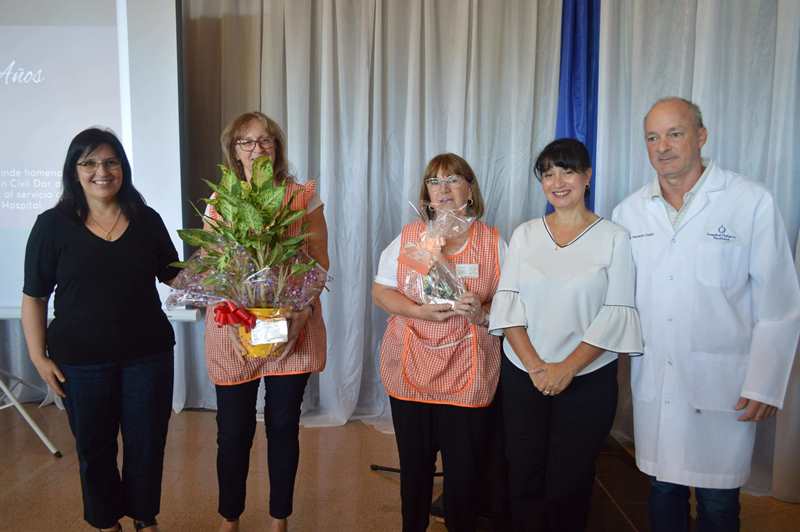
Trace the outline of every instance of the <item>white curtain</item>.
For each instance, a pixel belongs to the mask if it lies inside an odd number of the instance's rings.
[[[599,214],[608,215],[621,199],[654,177],[647,158],[642,131],[642,118],[652,103],[662,96],[677,95],[691,99],[700,105],[710,137],[703,153],[723,166],[763,182],[776,198],[791,238],[796,237],[800,223],[800,99],[800,3],[795,0],[675,0],[669,3],[658,0],[622,0],[602,3],[601,24],[596,203]],[[798,446],[787,447],[775,439],[775,422],[760,425],[749,489],[800,501],[800,465],[791,456]],[[788,405],[778,416],[777,424],[784,429],[791,424],[791,441],[798,442],[798,404]],[[797,395],[800,381],[795,370],[790,393]],[[779,470],[779,464],[792,464],[790,471]],[[620,418],[618,428],[630,425]]]
[[[800,382],[800,344],[797,351],[790,381],[792,384],[787,392],[784,404],[784,413],[778,416],[775,430],[774,465],[772,469],[773,475],[772,485],[776,496],[789,502],[800,503],[800,455],[797,451],[800,447]],[[799,278],[800,276],[800,235],[799,233],[795,261]]]
[[[539,187],[531,183],[531,158],[553,137],[557,99],[561,9],[561,0],[487,2],[459,0],[347,0],[266,0],[262,2],[190,1],[183,2],[185,108],[192,176],[211,176],[220,156],[216,138],[223,124],[241,112],[259,108],[286,128],[290,161],[299,180],[318,179],[329,230],[329,245],[334,281],[322,302],[328,331],[328,367],[312,379],[304,403],[304,424],[341,424],[352,418],[380,418],[388,405],[378,374],[378,348],[385,326],[385,316],[372,305],[370,291],[380,252],[415,215],[407,201],[416,199],[424,166],[431,157],[447,150],[463,155],[475,169],[488,206],[486,221],[499,227],[506,239],[518,224],[543,212],[545,201]],[[204,193],[201,187],[188,183],[195,199]]]

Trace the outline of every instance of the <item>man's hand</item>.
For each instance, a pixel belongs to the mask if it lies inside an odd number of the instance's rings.
[[[751,421],[758,422],[773,416],[777,413],[777,407],[751,399],[740,397],[734,409],[738,411],[744,410],[744,412],[737,420],[746,422]]]

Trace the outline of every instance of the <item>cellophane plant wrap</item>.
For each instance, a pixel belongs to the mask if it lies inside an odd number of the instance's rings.
[[[434,304],[454,304],[466,291],[464,284],[457,274],[454,266],[450,263],[442,252],[447,240],[458,237],[469,230],[476,217],[465,215],[458,210],[436,210],[436,216],[431,219],[424,219],[427,228],[420,236],[419,241],[406,243],[400,252],[399,262],[410,268],[404,282],[404,292],[419,303]]]
[[[219,213],[219,219],[200,213],[208,229],[183,229],[178,231],[181,240],[199,249],[187,260],[175,264],[183,269],[173,284],[174,292],[168,297],[167,306],[210,306],[225,301],[247,308],[278,308],[298,310],[306,306],[322,292],[328,279],[327,272],[303,252],[303,243],[309,235],[305,222],[298,234],[291,234],[290,226],[302,220],[306,210],[291,208],[293,196],[285,202],[286,184],[274,181],[272,163],[268,157],[262,157],[253,162],[253,174],[250,182],[240,180],[232,169],[220,164],[222,176],[218,184],[205,181],[214,193],[206,202]]]

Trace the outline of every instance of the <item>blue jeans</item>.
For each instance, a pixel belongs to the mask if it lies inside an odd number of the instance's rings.
[[[128,362],[114,362],[86,365],[58,365],[67,380],[63,385],[66,396],[64,402],[72,432],[75,436],[84,506],[84,519],[95,528],[110,528],[124,515],[143,521],[154,519],[159,512],[164,449],[171,410],[173,382],[173,352],[168,352]],[[123,445],[122,474],[117,467],[117,438],[121,429]]]
[[[659,481],[651,476],[651,489],[649,499],[649,518],[652,532],[689,532],[690,506],[689,501],[690,491],[688,486]],[[739,515],[740,508],[739,499],[739,488],[726,489],[694,488],[697,501],[697,532],[738,532],[740,528]]]

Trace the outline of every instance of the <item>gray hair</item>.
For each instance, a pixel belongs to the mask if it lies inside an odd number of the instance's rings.
[[[680,102],[684,104],[688,107],[694,118],[695,124],[698,129],[705,128],[701,110],[697,104],[685,98],[674,96],[669,96],[658,99],[649,109],[644,118],[643,124],[645,123],[648,116],[654,107],[661,103],[674,102]]]

